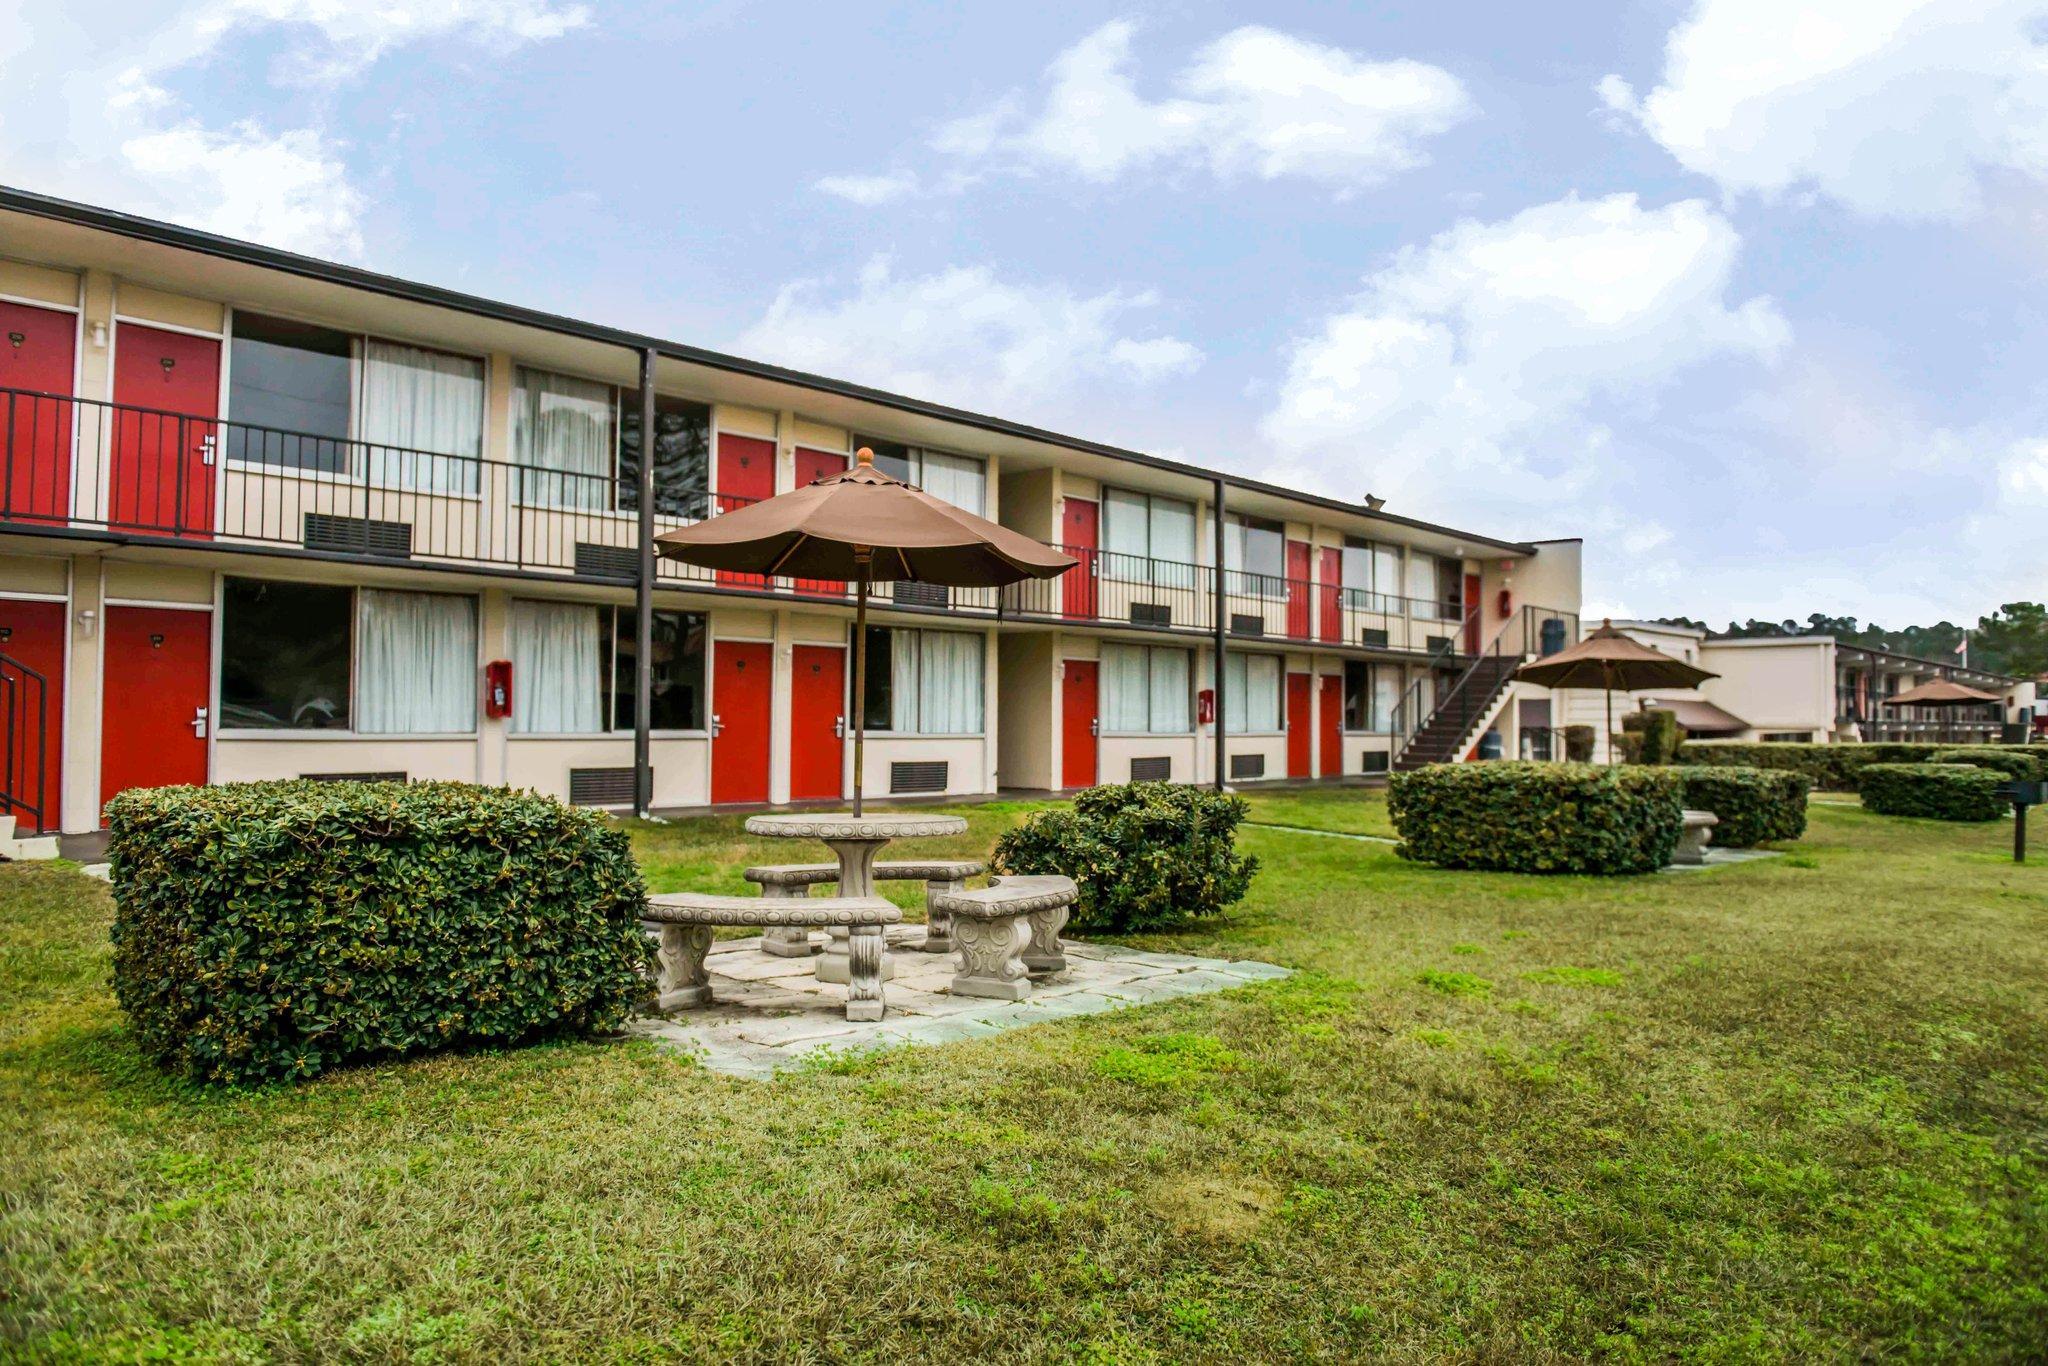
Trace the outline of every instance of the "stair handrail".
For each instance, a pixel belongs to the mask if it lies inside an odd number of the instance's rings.
[[[0,653],[0,719],[0,755],[0,814],[27,812],[34,816],[34,831],[46,829],[48,737],[47,716],[48,683],[44,675],[14,657]],[[35,801],[25,800],[22,790],[27,775],[17,771],[17,765],[26,768],[26,757],[18,740],[17,715],[25,728],[30,683],[35,697]]]
[[[1409,685],[1394,708],[1389,727],[1396,754],[1400,752],[1429,719],[1427,715],[1416,719],[1420,709],[1420,693],[1430,674],[1426,673]],[[1470,628],[1477,620],[1484,604],[1475,604],[1467,609],[1443,647],[1429,655],[1425,662],[1425,668],[1433,672],[1442,660],[1455,660],[1458,656],[1457,645],[1466,638]]]
[[[1491,639],[1484,645],[1426,717],[1406,737],[1400,737],[1391,760],[1397,765],[1421,731],[1458,700],[1461,708],[1466,706],[1466,689],[1484,661],[1502,658],[1502,643],[1514,627],[1521,626],[1520,648],[1512,653],[1519,659],[1526,660],[1534,651],[1532,626],[1540,619],[1563,619],[1577,614],[1526,604],[1505,618]],[[1471,717],[1483,712],[1512,678],[1512,674],[1496,676],[1496,691],[1474,712],[1468,709],[1456,740],[1462,742],[1471,724]]]

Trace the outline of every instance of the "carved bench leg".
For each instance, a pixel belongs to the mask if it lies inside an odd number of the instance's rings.
[[[958,893],[964,885],[960,879],[926,881],[927,915],[925,938],[917,947],[919,951],[929,953],[948,953],[953,951],[952,924],[953,918],[950,912],[931,909],[933,895]]]
[[[763,931],[761,950],[771,956],[788,957],[809,957],[813,951],[808,927],[769,927]],[[763,899],[786,900],[806,900],[809,896],[809,886],[783,886],[768,884],[762,887]]]
[[[884,927],[877,924],[852,926],[848,939],[848,963],[849,975],[845,1017],[849,1021],[877,1022],[884,1018],[885,1005],[883,995]]]
[[[656,1008],[661,1011],[698,1008],[711,1004],[713,999],[705,964],[712,937],[711,926],[663,924],[660,928]]]
[[[955,915],[952,930],[958,953],[958,970],[951,983],[952,994],[1014,1001],[1028,998],[1031,989],[1021,952],[1031,939],[1031,930],[1024,916],[1004,916],[988,920]]]
[[[1029,915],[1029,946],[1023,954],[1023,961],[1031,978],[1048,977],[1066,970],[1067,964],[1059,934],[1070,916],[1070,907],[1064,905],[1034,912]]]

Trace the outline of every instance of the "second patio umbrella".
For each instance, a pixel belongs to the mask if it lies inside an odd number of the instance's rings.
[[[1719,676],[1641,644],[1605,620],[1601,627],[1577,644],[1548,657],[1522,665],[1514,675],[1519,680],[1553,688],[1600,688],[1605,693],[1609,762],[1613,761],[1612,691],[1628,692],[1654,688],[1689,688]]]
[[[659,536],[655,543],[661,555],[712,569],[773,576],[849,581],[856,584],[853,697],[855,728],[853,810],[862,811],[867,600],[871,581],[909,581],[959,587],[998,587],[1025,579],[1056,577],[1079,562],[1027,536],[968,512],[874,468],[872,450],[861,448],[852,469],[822,478],[807,486]]]
[[[1951,711],[1961,707],[1996,703],[2001,700],[1998,694],[1983,691],[1943,679],[1937,679],[1916,686],[1884,699],[1883,706],[1894,707],[1914,705],[1941,708]],[[1952,741],[1955,733],[1952,725],[1948,730]]]

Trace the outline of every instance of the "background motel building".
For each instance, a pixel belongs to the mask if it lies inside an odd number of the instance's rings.
[[[1655,690],[1615,694],[1615,716],[1653,705],[1674,710],[1689,735],[1700,740],[1830,742],[1887,741],[1981,743],[2024,740],[2030,732],[2037,705],[2035,682],[1966,667],[1959,659],[1931,660],[1853,645],[1825,635],[1714,639],[1698,629],[1645,621],[1617,621],[1612,623],[1638,642],[1720,675],[1691,690]],[[1940,678],[1996,695],[1999,701],[1956,708],[1883,705],[1885,699]],[[1596,730],[1596,759],[1606,761],[1602,695],[1597,690],[1556,690],[1550,701],[1558,725],[1584,724]],[[1533,690],[1519,704],[1525,711],[1537,704]],[[1525,725],[1525,745],[1538,733]]]
[[[850,785],[852,707],[866,708],[869,793],[951,796],[1141,779],[1213,780],[1212,657],[1224,641],[1227,778],[1240,781],[1381,773],[1422,740],[1464,753],[1489,726],[1516,745],[1515,685],[1472,670],[1479,657],[1557,648],[1578,634],[1579,543],[1519,543],[1308,495],[885,393],[30,194],[0,189],[0,701],[6,709],[5,805],[24,829],[96,830],[104,801],[127,786],[302,776],[385,775],[512,784],[599,806],[631,804],[641,462],[652,452],[650,515],[655,532],[789,489],[846,465],[857,445],[932,493],[1075,553],[1082,565],[1059,579],[998,591],[879,587],[867,696],[849,697],[851,602],[843,587],[658,565],[650,672],[653,806],[837,801]],[[656,392],[652,440],[641,426],[642,371]],[[1455,688],[1462,701],[1453,725],[1435,703]]]

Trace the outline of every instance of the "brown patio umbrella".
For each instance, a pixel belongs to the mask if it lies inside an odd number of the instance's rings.
[[[1578,643],[1554,655],[1522,665],[1515,674],[1516,679],[1551,688],[1600,688],[1605,694],[1610,765],[1613,761],[1612,692],[1617,689],[1626,692],[1656,688],[1689,688],[1719,676],[1641,644],[1604,619],[1602,626]]]
[[[1937,679],[1924,683],[1882,700],[1884,705],[1891,706],[1919,705],[1949,709],[2002,701],[1999,695],[1979,690],[1944,679]],[[1949,726],[1948,731],[1950,738],[1954,738],[1954,726]]]
[[[874,468],[872,450],[861,448],[852,469],[819,479],[807,486],[656,537],[657,550],[664,556],[723,571],[855,582],[857,586],[853,702],[855,725],[853,812],[862,812],[867,599],[871,581],[910,581],[961,587],[997,587],[1030,578],[1053,578],[1079,562],[1031,538],[963,510]]]

